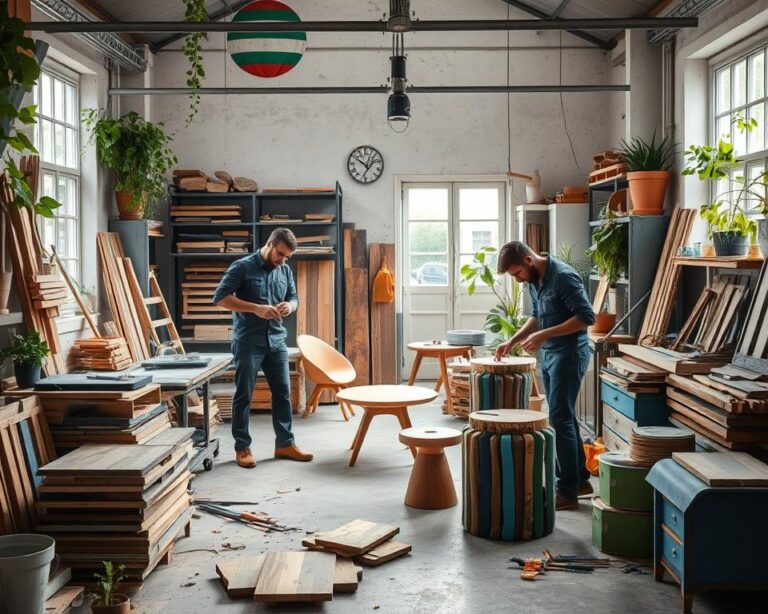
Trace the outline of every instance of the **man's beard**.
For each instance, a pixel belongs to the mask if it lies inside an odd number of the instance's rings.
[[[528,283],[533,284],[538,284],[540,277],[538,269],[532,264],[527,270],[528,275],[529,279],[528,278]]]

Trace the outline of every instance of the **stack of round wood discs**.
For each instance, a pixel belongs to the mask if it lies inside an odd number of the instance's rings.
[[[650,466],[662,459],[671,457],[674,452],[689,452],[695,450],[695,436],[692,431],[680,428],[655,426],[641,427],[635,426],[630,437],[630,456],[632,460],[641,465]]]
[[[471,371],[469,380],[470,390],[470,411],[477,411],[499,408],[510,408],[525,409],[529,408],[529,402],[534,386],[536,359],[532,357],[509,357],[497,362],[492,356],[484,358],[474,358],[469,361]]]
[[[496,409],[482,412],[472,412],[469,416],[469,425],[464,429],[462,446],[463,460],[463,524],[466,531],[477,536],[510,541],[538,538],[553,531],[555,519],[555,432],[549,427],[547,415],[533,410]]]

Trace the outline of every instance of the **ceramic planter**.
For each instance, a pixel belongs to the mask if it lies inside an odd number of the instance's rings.
[[[148,194],[144,193],[138,203],[130,204],[135,193],[127,192],[123,192],[115,191],[115,198],[118,210],[120,220],[138,220],[143,218],[145,208]]]
[[[17,383],[18,388],[23,389],[31,388],[40,381],[41,367],[31,363],[23,363],[14,361],[14,373]]]
[[[130,599],[126,595],[118,594],[114,594],[112,598],[113,604],[111,605],[97,605],[98,601],[91,604],[91,610],[93,614],[130,614]]]
[[[746,236],[737,231],[716,231],[712,233],[715,250],[717,256],[746,256],[749,246],[748,236]]]
[[[659,215],[663,213],[664,201],[667,188],[671,179],[671,171],[638,171],[627,173],[627,177],[632,205],[632,212],[636,215]]]
[[[759,220],[758,225],[758,231],[757,240],[761,251],[764,258],[768,258],[768,219],[763,219]]]
[[[616,313],[597,313],[595,316],[595,324],[590,327],[591,332],[596,333],[608,333],[615,326],[616,318]]]

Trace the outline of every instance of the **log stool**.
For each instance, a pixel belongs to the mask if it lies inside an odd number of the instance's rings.
[[[534,409],[538,410],[542,409],[543,397],[539,392],[535,375],[536,359],[530,356],[506,357],[498,362],[492,357],[470,359],[470,412],[500,408],[515,409]]]
[[[442,384],[445,390],[448,413],[453,414],[454,412],[452,398],[450,393],[446,359],[459,356],[470,358],[472,349],[472,345],[451,345],[446,341],[439,342],[415,342],[407,344],[409,349],[416,352],[416,354],[408,381],[408,385],[413,385],[423,358],[437,358],[440,368],[440,376],[436,382],[434,390],[438,392]]]
[[[449,428],[429,427],[407,428],[399,433],[399,441],[416,449],[417,453],[405,497],[405,505],[421,509],[443,509],[455,506],[458,501],[449,466],[443,448],[461,443],[462,435],[460,431]]]
[[[555,437],[553,429],[549,428],[547,415],[539,411],[499,409],[470,413],[468,426],[464,428],[462,445],[463,525],[466,531],[477,536],[508,541],[524,540],[541,537],[553,531],[555,519]]]

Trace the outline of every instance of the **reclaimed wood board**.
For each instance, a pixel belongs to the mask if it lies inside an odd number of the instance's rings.
[[[411,545],[398,542],[393,539],[390,539],[369,551],[357,557],[356,560],[362,564],[374,567],[408,554],[412,549]]]
[[[357,386],[370,384],[370,344],[368,286],[368,270],[363,268],[346,268],[344,272],[345,280],[344,353],[355,369],[356,379],[350,385]]]
[[[44,605],[44,614],[65,614],[73,604],[76,601],[82,598],[84,591],[84,586],[66,586],[62,588],[46,601]]]
[[[733,362],[737,366],[768,375],[768,320],[768,279],[768,266],[764,263],[753,295],[737,347]]]
[[[150,446],[116,445],[86,445],[42,467],[39,472],[45,476],[74,476],[78,475],[97,476],[142,476],[148,473],[151,469],[169,459],[174,451],[174,446],[154,445]]]
[[[399,532],[399,527],[378,524],[373,522],[357,519],[346,524],[332,531],[316,536],[315,542],[320,546],[331,548],[338,553],[345,553],[351,556],[358,555],[365,553],[391,538]]]
[[[340,557],[336,557],[333,579],[333,587],[334,593],[348,593],[357,591],[359,581],[362,575],[362,568],[357,567],[351,559]]]
[[[768,465],[743,452],[712,452],[710,453],[673,453],[672,459],[707,484],[714,487],[734,486],[751,487],[763,487],[768,486]]]
[[[395,302],[387,303],[373,303],[372,294],[369,293],[370,314],[371,360],[371,384],[397,384],[397,339]],[[372,243],[369,247],[369,289],[372,288],[373,280],[380,269],[384,258],[386,258],[388,269],[394,273],[396,269],[395,248],[394,244]],[[395,283],[397,288],[397,279]]]
[[[335,555],[320,552],[301,551],[303,552],[267,552],[254,592],[254,600],[258,602],[286,602],[329,601],[333,599]]]
[[[297,335],[308,334],[319,338],[335,348],[336,344],[335,315],[335,262],[328,260],[313,261],[309,260],[300,260],[296,266],[297,280],[297,292],[300,298],[296,322]],[[320,402],[334,402],[334,394],[330,391],[325,391],[320,398]]]
[[[217,563],[216,570],[229,597],[234,598],[253,596],[266,556],[267,555],[259,555],[250,557],[239,557]]]

